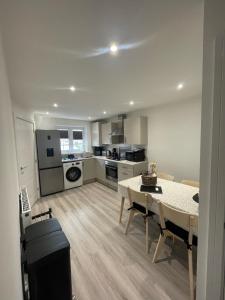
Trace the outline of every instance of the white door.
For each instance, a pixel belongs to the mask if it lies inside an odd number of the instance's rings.
[[[36,174],[35,151],[35,144],[34,125],[33,123],[16,117],[15,120],[15,127],[16,143],[17,155],[18,171],[19,183],[20,187],[25,186],[27,187],[28,194],[31,205],[32,206],[35,202],[37,198],[37,187]]]

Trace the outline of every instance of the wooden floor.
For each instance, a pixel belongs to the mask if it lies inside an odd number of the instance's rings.
[[[159,233],[158,225],[152,220],[150,224],[150,248],[149,255],[145,254],[145,243],[144,224],[142,216],[137,216],[132,225],[128,236],[123,235],[127,218],[127,210],[124,214],[122,226],[118,224],[120,204],[120,198],[118,193],[98,183],[92,183],[78,188],[65,191],[65,192],[43,198],[36,203],[33,208],[33,214],[44,211],[51,206],[54,216],[58,218],[71,244],[71,256],[73,291],[77,300],[170,300],[182,300],[189,299],[189,294],[186,246],[177,240],[173,246],[172,241],[168,241],[158,263],[154,265],[151,263]]]

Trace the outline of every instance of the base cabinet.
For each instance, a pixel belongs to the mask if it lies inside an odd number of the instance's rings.
[[[118,188],[118,183],[113,181],[106,178],[105,165],[105,159],[94,157],[96,158],[93,158],[87,159],[83,161],[83,178],[84,184],[86,184],[92,182],[97,181],[115,190],[119,189]],[[147,161],[143,161],[145,162],[141,162],[134,164],[133,164],[118,162],[118,181],[128,179],[141,174],[145,171],[147,171],[148,165]]]
[[[94,182],[96,177],[96,159],[94,158],[88,158],[90,159],[85,159],[83,162],[83,180],[84,184],[92,182]]]
[[[105,171],[105,160],[100,159],[96,159],[96,179],[101,181],[105,181],[106,180]]]
[[[146,161],[133,165],[123,164],[119,163],[118,166],[118,181],[120,181],[128,179],[139,175],[146,171],[147,171],[148,165],[147,161]]]

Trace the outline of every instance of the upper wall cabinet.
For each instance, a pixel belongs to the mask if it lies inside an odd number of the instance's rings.
[[[93,124],[92,122],[91,130],[92,146],[101,146],[101,126],[100,122],[94,122]]]
[[[101,126],[102,142],[102,144],[111,144],[111,123],[109,122],[105,123],[102,123]]]
[[[124,142],[127,144],[145,145],[148,143],[147,124],[147,117],[128,117],[128,118],[124,120]]]

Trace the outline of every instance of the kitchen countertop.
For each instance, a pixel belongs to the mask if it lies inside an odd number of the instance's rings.
[[[148,162],[146,161],[136,162],[125,160],[116,160],[110,159],[105,156],[94,156],[94,158],[104,160],[111,161],[115,162],[119,164],[124,164],[133,166],[139,164],[143,163],[144,162]]]
[[[93,156],[91,157],[85,158],[81,157],[72,159],[62,159],[62,163],[69,163],[73,162],[86,160],[96,158]]]
[[[134,162],[126,160],[121,160],[121,161],[110,159],[105,156],[93,156],[91,157],[85,158],[81,157],[70,160],[66,159],[62,159],[63,164],[64,163],[68,163],[73,162],[86,160],[91,159],[97,159],[110,161],[115,162],[119,164],[131,165],[132,166],[140,164],[144,162],[146,162],[148,161]]]

